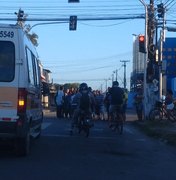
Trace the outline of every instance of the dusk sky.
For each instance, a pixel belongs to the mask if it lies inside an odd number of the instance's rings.
[[[101,0],[80,0],[80,3],[70,3],[66,0],[24,0],[26,1],[19,0],[15,1],[3,0],[1,3],[1,22],[15,24],[15,21],[3,21],[3,17],[16,18],[14,12],[18,12],[20,7],[28,15],[27,18],[40,19],[44,19],[48,18],[52,19],[59,18],[68,19],[65,21],[61,21],[57,24],[37,25],[30,32],[34,32],[39,36],[38,41],[39,44],[37,48],[40,59],[44,67],[52,72],[51,75],[54,83],[62,84],[72,82],[86,82],[94,89],[100,89],[101,86],[105,91],[106,80],[112,78],[113,71],[118,70],[118,80],[121,86],[123,86],[123,63],[120,61],[128,60],[127,67],[127,86],[129,87],[130,79],[130,75],[132,71],[132,56],[133,34],[144,34],[145,24],[145,20],[134,18],[145,14],[144,8],[139,0],[111,0],[107,1]],[[176,8],[176,3],[166,4],[168,7],[167,18],[170,20],[176,20],[176,13],[174,12]],[[71,15],[76,15],[78,19],[77,26],[77,31],[69,31],[69,22],[68,20]],[[103,19],[108,18],[108,20],[84,21],[79,19],[85,19],[88,18]],[[27,21],[26,24],[34,25],[41,22],[31,21]],[[176,33],[166,32],[166,36],[175,36]],[[157,0],[155,2],[157,5],[163,1]],[[108,80],[108,86],[111,86],[111,80]],[[144,1],[149,4],[149,0]],[[125,18],[121,20],[117,19],[117,18]],[[167,2],[166,0],[162,2]],[[116,20],[111,19],[116,18]],[[47,21],[42,21],[44,23]]]

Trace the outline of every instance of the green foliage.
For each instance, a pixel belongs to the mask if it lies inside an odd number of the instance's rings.
[[[64,89],[71,89],[72,88],[77,89],[79,87],[79,83],[67,83],[63,84],[55,84],[56,89],[59,89],[60,86],[64,86]]]
[[[27,35],[33,44],[34,46],[38,46],[38,40],[37,42],[38,36],[36,33],[29,34],[29,32]]]
[[[79,83],[68,83],[64,84],[64,89],[78,88],[79,87]]]

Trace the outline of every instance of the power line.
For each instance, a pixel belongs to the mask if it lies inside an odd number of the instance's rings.
[[[140,15],[138,16],[128,16],[124,17],[126,16],[116,17],[91,17],[79,18],[78,16],[77,20],[80,21],[102,21],[117,20],[133,19],[144,19],[144,15]],[[49,22],[58,23],[56,22],[60,23],[64,21],[65,22],[69,22],[69,17],[67,18],[26,18],[25,21],[32,21],[43,22],[41,21],[45,22]],[[10,21],[14,21],[18,18],[0,18],[0,21],[5,21],[3,20]]]

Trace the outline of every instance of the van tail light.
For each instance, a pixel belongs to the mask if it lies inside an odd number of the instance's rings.
[[[27,102],[27,92],[25,88],[19,88],[18,91],[18,114],[21,113],[25,113],[26,112]]]

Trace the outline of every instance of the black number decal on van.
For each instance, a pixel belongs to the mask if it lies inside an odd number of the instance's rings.
[[[0,39],[1,37],[8,38],[13,38],[14,36],[14,32],[12,31],[0,31]]]

